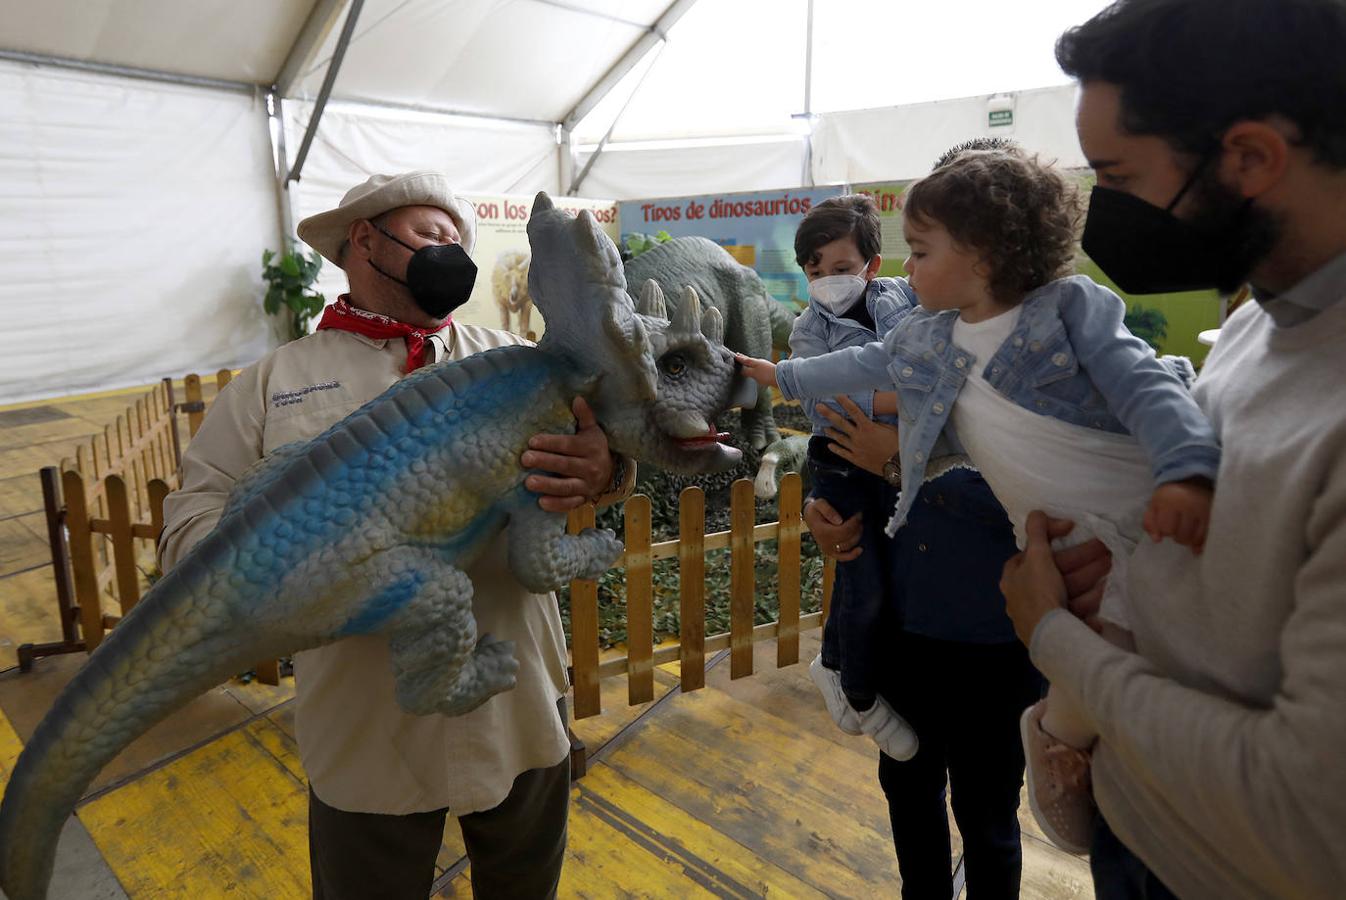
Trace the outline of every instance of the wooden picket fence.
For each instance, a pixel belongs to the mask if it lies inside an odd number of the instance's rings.
[[[626,569],[627,655],[600,661],[597,581],[572,581],[570,594],[572,675],[575,719],[590,717],[601,713],[600,680],[623,674],[628,676],[628,704],[635,705],[654,699],[654,667],[678,660],[681,691],[703,688],[706,654],[728,649],[732,680],[753,674],[755,643],[775,639],[777,668],[799,661],[799,633],[822,625],[829,610],[836,563],[829,556],[824,563],[821,612],[801,616],[801,540],[807,529],[801,518],[802,487],[799,475],[791,473],[783,479],[778,497],[779,521],[756,525],[752,480],[740,479],[731,486],[731,529],[706,535],[704,491],[695,486],[684,489],[679,498],[679,539],[652,544],[650,498],[635,494],[624,506],[625,554],[613,567]],[[674,557],[679,560],[680,630],[678,642],[655,648],[653,630],[653,562]],[[705,553],[724,548],[731,550],[730,631],[705,636]],[[779,619],[769,624],[755,625],[755,544],[777,540]],[[572,534],[594,525],[594,508],[588,505],[570,514],[569,529]]]
[[[207,410],[198,374],[184,377],[185,402],[177,403],[172,379],[165,378],[77,451],[74,458],[40,470],[62,635],[59,642],[22,645],[17,652],[20,669],[26,672],[39,657],[94,650],[104,637],[141,598],[142,562],[153,565],[153,549],[163,526],[163,499],[180,484],[181,448],[177,414],[186,414],[189,436],[195,436]],[[259,665],[258,677],[271,684],[279,683],[278,663],[270,661]],[[230,370],[216,373],[217,386],[222,388],[233,378]]]

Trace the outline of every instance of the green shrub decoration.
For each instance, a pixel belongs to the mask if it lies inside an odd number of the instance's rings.
[[[322,266],[322,257],[315,250],[309,257],[302,252],[288,252],[278,258],[274,251],[265,250],[262,257],[263,277],[268,286],[264,301],[264,310],[271,315],[280,315],[284,309],[290,311],[290,341],[308,335],[310,320],[321,312],[325,305],[325,297],[311,288]]]
[[[672,240],[672,236],[665,230],[661,230],[653,235],[638,233],[629,233],[624,237],[621,257],[625,260],[631,259],[661,244]]]
[[[651,497],[651,542],[674,540],[679,537],[678,497],[684,488],[695,483],[705,491],[706,534],[730,529],[730,486],[735,479],[755,476],[760,455],[747,450],[741,463],[729,472],[696,478],[674,475],[645,466],[640,467],[636,491]],[[654,641],[678,637],[680,626],[679,560],[672,558],[652,562]],[[705,553],[705,636],[729,631],[731,568],[728,548]],[[604,648],[625,643],[627,636],[625,570],[618,568],[606,572],[598,582],[599,643]],[[754,625],[767,624],[778,619],[777,567],[779,559],[776,540],[755,544],[755,576]],[[801,542],[801,615],[820,610],[823,558],[811,536],[805,534]],[[625,531],[621,503],[597,511],[597,527],[612,529],[620,539]],[[808,423],[797,407],[778,405],[775,409],[778,424],[788,427],[807,427]],[[755,501],[755,523],[768,523],[779,519],[776,499]],[[571,633],[569,587],[557,591],[567,642]],[[733,444],[744,447],[736,412],[716,420],[735,435]]]

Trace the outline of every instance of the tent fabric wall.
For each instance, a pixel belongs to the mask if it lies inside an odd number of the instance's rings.
[[[325,111],[298,184],[291,184],[295,220],[336,206],[345,192],[374,174],[437,168],[447,174],[456,192],[530,194],[542,189],[558,194],[559,150],[553,129],[542,126],[333,103]],[[285,105],[287,149],[293,158],[313,110],[310,104],[290,102]],[[316,286],[330,301],[347,289],[343,274],[334,266],[325,263]]]
[[[260,309],[260,255],[278,240],[277,207],[264,101],[247,95],[125,79],[22,64],[0,63],[0,104],[6,123],[0,134],[0,299],[6,322],[0,333],[0,403],[153,382],[162,376],[209,371],[254,360],[275,344],[273,327]]]
[[[621,200],[727,192],[756,191],[798,186],[804,174],[805,144],[802,137],[792,136],[770,141],[691,147],[671,147],[656,149],[607,149],[599,158],[579,189],[583,195]],[[590,155],[581,153],[575,171],[581,170]]]
[[[1013,126],[991,127],[988,123],[988,96],[891,107],[821,115],[813,131],[812,179],[818,184],[908,179],[923,176],[946,149],[960,142],[980,136],[1005,136],[1067,169],[1088,166],[1081,153],[1074,127],[1075,87],[1067,86],[1016,92],[1013,97]]]

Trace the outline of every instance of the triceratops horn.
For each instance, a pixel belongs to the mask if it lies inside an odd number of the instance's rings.
[[[710,341],[714,343],[723,343],[724,329],[723,317],[717,308],[709,305],[702,314],[700,326],[702,334]]]
[[[554,205],[551,199],[545,191],[539,191],[535,197],[532,213],[534,215],[544,211],[553,209]]]
[[[696,334],[700,332],[701,320],[701,306],[695,290],[690,286],[686,286],[683,290],[678,307],[672,322],[673,330],[688,334]]]
[[[667,321],[668,317],[664,295],[657,282],[652,279],[647,279],[641,289],[637,304],[637,311],[644,315]]]

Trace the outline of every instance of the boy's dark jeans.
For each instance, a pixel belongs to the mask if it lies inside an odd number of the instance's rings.
[[[897,623],[884,620],[894,615],[894,606],[887,602],[887,587],[891,579],[890,541],[882,532],[895,503],[897,491],[883,479],[826,453],[832,459],[822,459],[815,449],[816,437],[810,444],[808,463],[812,479],[811,497],[825,500],[845,519],[862,512],[861,556],[837,566],[829,616],[825,624],[821,654],[824,667],[840,671],[842,688],[853,706],[861,711],[872,706],[879,687],[879,664],[883,656],[882,637],[895,631]]]
[[[944,900],[952,895],[951,843],[945,802],[946,782],[952,791],[951,806],[964,845],[963,852],[968,900],[1010,900],[1019,896],[1022,856],[1017,812],[1025,767],[1018,722],[1021,711],[1041,697],[1044,684],[1021,643],[981,644],[939,640],[909,633],[890,639],[889,665],[879,693],[910,723],[921,741],[915,757],[902,763],[880,754],[879,781],[888,801],[904,900]]]

